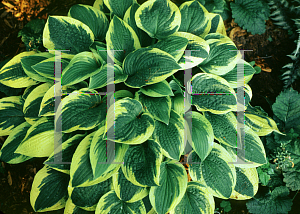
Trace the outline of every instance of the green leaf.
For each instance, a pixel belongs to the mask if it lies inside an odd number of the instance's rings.
[[[92,211],[87,211],[82,209],[74,204],[70,198],[68,198],[67,202],[66,202],[64,210],[64,214],[93,214],[96,212]]]
[[[44,166],[35,176],[32,186],[30,194],[30,201],[31,205],[36,212],[43,212],[61,209],[61,208],[65,207],[66,202],[68,198],[68,193],[67,189],[69,180],[69,175],[62,173],[50,168],[51,167]]]
[[[0,160],[7,163],[11,164],[15,164],[24,162],[27,160],[31,159],[31,157],[15,153],[16,150],[24,138],[27,132],[31,125],[29,123],[25,122],[21,124],[14,128],[2,146],[0,152]]]
[[[177,70],[181,68],[176,62],[174,58],[169,54],[164,51],[160,50],[156,48],[141,48],[129,54],[126,58],[123,63],[124,74],[129,75],[125,83],[128,87],[139,88],[148,85],[160,82],[164,80],[168,77],[175,73]]]
[[[104,2],[107,7],[111,12],[112,13],[117,16],[121,19],[123,19],[125,13],[130,6],[134,3],[136,3],[136,0],[124,0],[120,1],[116,0],[104,0]]]
[[[215,33],[219,33],[225,36],[227,36],[226,29],[224,25],[224,22],[222,16],[218,14],[213,13],[209,13],[207,17],[209,20],[211,26],[210,30],[208,34]]]
[[[130,145],[125,155],[124,159],[124,163],[121,167],[126,178],[135,185],[143,187],[148,186],[155,186],[159,185],[160,167],[163,158],[161,146],[158,143],[151,139],[141,144],[137,145]]]
[[[24,122],[25,122],[23,111],[24,100],[23,100],[21,96],[11,96],[9,97],[5,97],[1,99],[0,100],[0,136],[10,135],[13,129]]]
[[[118,198],[114,190],[111,190],[111,191],[102,196],[98,203],[97,207],[96,208],[95,214],[101,214],[118,213],[137,214],[146,214],[146,210],[144,204],[142,200],[136,201],[138,202],[130,203],[124,202]]]
[[[94,39],[94,35],[90,28],[85,24],[78,20],[70,17],[62,16],[49,16],[46,23],[43,33],[43,46],[49,50],[71,50],[67,53],[76,54],[85,51],[89,51],[89,46],[93,43]]]
[[[179,163],[174,160],[169,160],[162,163],[160,167],[160,181],[159,179],[160,186],[151,186],[149,195],[150,201],[155,211],[159,214],[164,214],[169,212],[175,208],[179,204],[185,193],[187,186],[187,174],[185,168]]]
[[[167,0],[149,0],[151,1],[144,2],[138,9],[135,14],[135,18],[137,26],[141,29],[148,33],[149,36],[153,38],[161,39],[165,38],[174,33],[178,31],[181,23],[181,16],[179,8],[172,2]]]
[[[150,97],[159,97],[174,96],[174,95],[170,86],[166,80],[163,80],[163,81],[153,84],[145,86],[141,88],[140,89],[141,92],[146,95]]]
[[[95,37],[95,39],[101,41],[105,39],[105,36],[108,29],[109,23],[108,19],[102,11],[91,6],[87,5],[80,4],[76,4],[71,7],[68,13],[68,16],[76,19],[87,25],[91,30],[93,33]]]
[[[128,144],[140,144],[147,140],[152,134],[154,130],[154,120],[152,115],[148,113],[141,113],[143,109],[142,104],[138,101],[127,97],[118,101],[112,106],[108,110],[106,121],[106,125],[105,134],[109,129],[114,129],[115,134],[113,140],[109,135],[108,139],[116,142]],[[115,122],[111,124],[107,124],[109,120]],[[134,128],[139,126],[139,129]]]
[[[232,209],[231,206],[230,201],[225,201],[223,200],[220,204],[220,205],[224,210],[224,212],[228,212]]]
[[[126,56],[135,50],[141,48],[141,46],[138,38],[136,34],[132,28],[125,22],[116,16],[115,15],[110,23],[108,31],[106,35],[106,38],[107,50],[116,50],[115,52],[109,51],[108,54],[110,58],[115,60],[115,63],[121,66]],[[121,37],[119,36],[122,35]]]
[[[291,191],[295,191],[300,190],[300,181],[299,179],[300,175],[300,171],[295,169],[289,169],[288,171],[284,172],[283,171],[283,176],[284,176],[283,180],[286,184],[286,185]]]
[[[28,56],[32,55],[36,53],[35,51],[32,51],[28,52],[23,52],[15,56],[0,69],[0,83],[6,86],[13,88],[24,88],[29,86],[38,84],[39,82],[29,77],[25,72],[22,66],[21,61],[22,58]]]
[[[183,115],[185,112],[185,107],[184,109],[185,105],[184,100],[185,100],[184,96],[180,93],[177,94],[176,93],[174,97],[171,97],[172,101],[172,109],[178,113],[179,115],[183,116]]]

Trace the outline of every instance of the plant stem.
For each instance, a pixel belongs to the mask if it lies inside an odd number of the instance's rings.
[[[298,190],[296,194],[294,196],[292,200],[292,202],[298,193],[300,191]]]

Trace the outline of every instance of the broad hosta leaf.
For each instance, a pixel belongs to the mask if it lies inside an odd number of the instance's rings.
[[[125,155],[124,160],[124,164],[121,166],[125,176],[129,181],[138,186],[143,186],[141,187],[150,186],[155,186],[159,185],[160,167],[163,158],[161,146],[158,143],[151,139],[152,140],[148,140],[142,144],[138,145],[130,145]]]
[[[114,129],[115,134],[113,139],[108,135],[108,139],[116,142],[128,144],[140,144],[147,140],[152,134],[154,130],[154,120],[152,115],[148,113],[141,113],[143,109],[142,105],[139,101],[129,98],[125,98],[118,101],[112,106],[108,110],[106,121],[106,126],[105,133],[110,129]],[[113,126],[108,127],[108,120],[114,121]],[[138,129],[135,127],[139,127]]]
[[[237,60],[241,58],[241,54],[240,53],[233,42],[230,38],[219,33],[210,33],[205,37],[206,43],[208,43],[210,48],[209,55],[198,67],[203,71],[206,73],[210,73],[218,75],[223,75],[229,72],[230,71],[236,66]]]
[[[241,93],[243,97],[238,97],[241,95],[239,94],[238,96],[237,92],[238,94],[238,90],[236,87],[234,90],[237,95],[237,99],[242,101],[242,105],[246,107],[242,107],[245,109],[247,109],[247,107],[249,104],[252,98],[252,91],[251,87],[247,84],[245,84],[243,88],[244,88],[244,93]],[[236,110],[237,112],[237,108],[236,106]]]
[[[142,4],[138,9],[135,14],[135,18],[137,26],[146,32],[147,32],[150,37],[154,38],[161,39],[165,38],[174,33],[178,31],[181,21],[181,16],[179,8],[172,2],[167,0],[151,0]]]
[[[185,38],[187,38],[189,41],[186,47],[186,50],[191,50],[190,56],[186,53],[184,53],[178,62],[178,63],[181,67],[181,69],[180,70],[193,68],[194,67],[200,64],[209,56],[210,48],[208,43],[202,38],[193,34],[185,32],[177,32],[172,35],[174,35],[179,36]]]
[[[104,0],[104,2],[107,7],[110,11],[112,13],[117,16],[121,19],[123,19],[124,15],[127,10],[132,4],[136,2],[136,0],[121,0],[123,1],[115,0]]]
[[[86,135],[87,134],[77,134],[75,135],[70,138],[63,142],[62,141],[61,147],[56,148],[54,151],[44,163],[46,165],[58,171],[68,174],[70,173],[70,164],[72,160],[73,155],[80,142],[81,142]],[[60,161],[58,158],[61,157],[61,163],[62,162],[66,164],[62,164],[56,160]]]
[[[45,94],[40,105],[39,114],[38,116],[51,116],[55,115],[55,101],[58,102],[55,99],[55,85],[53,85]],[[87,87],[87,83],[84,81],[74,85],[66,86],[62,86],[61,88],[62,94],[61,99],[64,99],[67,95],[68,94],[74,91],[78,90],[82,88],[86,88]],[[59,101],[58,106],[60,103]]]
[[[112,80],[111,79],[107,79],[107,70],[109,69],[114,71],[114,84],[120,83],[125,81],[127,79],[128,75],[124,74],[122,69],[119,65],[115,64],[114,65],[110,64],[106,64],[102,65],[98,73],[90,77],[89,89],[93,89],[100,88],[107,86],[107,82],[108,84],[112,84]]]
[[[183,116],[183,115],[185,112],[185,100],[184,96],[180,93],[177,94],[176,93],[174,97],[171,97],[172,101],[172,109],[178,113],[179,115]]]
[[[68,13],[68,16],[76,19],[87,25],[92,31],[95,37],[95,39],[101,41],[105,39],[105,36],[108,29],[109,23],[108,19],[102,11],[91,6],[87,5],[80,4],[76,4],[71,7]]]
[[[68,65],[63,71],[61,79],[61,84],[64,85],[72,85],[80,82],[94,75],[100,71],[100,62],[96,60],[93,53],[91,52],[82,52],[74,56]]]
[[[160,82],[175,73],[179,69],[181,68],[176,62],[174,58],[169,54],[159,49],[155,48],[141,48],[129,54],[126,58],[123,63],[124,74],[126,74],[129,76],[125,82],[129,87],[138,88],[148,85]]]
[[[117,102],[117,101],[127,97],[132,98],[134,98],[133,94],[130,91],[126,90],[119,90],[114,93],[114,96],[111,97],[111,103],[113,102]]]
[[[171,99],[169,96],[165,97],[150,97],[146,95],[145,95],[141,92],[136,92],[135,97],[135,99],[142,103],[142,104],[146,110],[146,112],[150,113],[154,118],[154,119],[162,122],[168,125],[169,123],[171,108],[172,102],[171,104]]]
[[[43,43],[44,47],[50,50],[71,50],[67,53],[76,54],[81,52],[89,50],[89,46],[93,43],[94,39],[94,35],[90,28],[85,24],[80,21],[70,17],[62,16],[49,16],[44,29],[43,34]]]
[[[237,121],[236,117],[233,112],[229,112],[224,114],[217,115],[209,112],[205,112],[204,114],[205,118],[209,121],[213,129],[214,138],[219,142],[225,145],[230,147],[237,148]]]
[[[145,187],[137,186],[132,183],[128,180],[127,179],[123,173],[122,169],[120,168],[118,172],[113,175],[113,184],[114,190],[119,199],[126,202],[131,203],[136,202],[142,199],[148,195],[149,193],[149,188]]]
[[[136,24],[135,18],[135,14],[137,10],[140,6],[138,3],[134,2],[128,9],[125,14],[123,19],[128,25],[132,27],[133,31],[134,30],[138,37],[141,45],[142,47],[146,47],[150,45],[151,45],[152,41],[156,40],[155,39],[150,37],[146,32],[139,28]]]
[[[27,160],[31,159],[31,157],[15,153],[14,153],[24,138],[27,132],[31,125],[29,123],[25,122],[21,124],[14,128],[2,146],[0,152],[0,160],[7,163],[12,164],[22,163],[23,162]]]
[[[35,176],[32,186],[30,194],[30,201],[31,205],[36,212],[43,212],[61,209],[61,208],[65,207],[66,202],[68,198],[68,190],[67,190],[69,179],[69,175],[62,173],[50,168],[51,167],[44,166]]]
[[[24,88],[29,86],[38,84],[39,82],[29,77],[25,72],[22,66],[21,61],[22,58],[28,56],[32,55],[36,53],[35,51],[32,51],[28,52],[23,52],[19,54],[14,57],[1,68],[0,73],[0,83],[6,86],[13,88]]]
[[[40,108],[41,102],[45,94],[53,84],[54,83],[45,83],[41,85],[40,85],[30,92],[30,93],[27,97],[24,104],[23,109],[24,116],[26,121],[32,125],[38,120],[40,119],[38,116]]]
[[[209,13],[207,16],[207,17],[209,20],[211,26],[210,29],[209,34],[214,33],[219,33],[225,36],[227,36],[226,31],[226,29],[224,25],[224,22],[221,15],[213,13]]]
[[[219,75],[223,78],[229,83],[230,87],[235,88],[237,88],[237,72],[239,72],[243,73],[244,79],[243,78],[244,85],[248,83],[252,78],[256,71],[255,70],[251,65],[251,64],[242,59],[240,59],[242,63],[241,67],[243,67],[244,71],[238,71],[237,64],[235,66],[232,70],[227,73],[223,75]]]
[[[178,31],[183,32],[188,32],[194,34],[194,35],[202,37],[202,38],[208,34],[210,30],[210,26],[211,22],[209,20],[208,15],[209,13],[203,5],[196,1],[188,1],[180,5],[179,10],[180,8],[181,18],[181,23],[180,27]]]
[[[172,110],[171,110],[169,123],[168,125],[159,121],[155,120],[155,129],[153,133],[153,139],[159,143],[163,150],[163,154],[167,157],[172,159],[179,160],[182,153],[184,149],[184,121],[183,117],[179,115],[176,111]]]
[[[169,212],[175,208],[179,203],[183,197],[185,193],[187,186],[187,174],[185,168],[179,163],[174,160],[169,160],[162,163],[160,167],[160,181],[159,179],[160,186],[151,186],[149,194],[150,201],[155,211],[159,214],[164,214]]]
[[[250,128],[246,125],[245,124],[244,131],[245,135],[244,140],[244,151],[242,152],[241,148],[237,148],[237,149],[230,147],[224,145],[224,147],[231,155],[234,159],[238,158],[241,159],[245,159],[246,164],[235,164],[235,166],[242,168],[251,168],[260,166],[266,163],[267,163],[266,155],[264,147],[262,142],[258,135]],[[242,153],[244,153],[246,157],[242,157]]]
[[[43,52],[41,53],[36,53],[36,54],[24,57],[21,59],[21,63],[25,73],[34,80],[42,82],[53,82],[52,80],[41,75],[35,71],[36,70],[31,67],[38,63],[49,58],[53,57],[53,54],[52,54],[48,52]],[[53,74],[53,71],[52,72]]]
[[[188,183],[186,191],[184,196],[181,201],[176,207],[175,209],[170,212],[170,214],[175,214],[179,213],[184,214],[212,214],[214,213],[215,205],[214,199],[212,195],[207,190],[206,186],[197,181],[193,181]]]
[[[188,93],[192,94],[192,105],[195,105],[198,111],[208,111],[215,114],[224,114],[228,112],[233,111],[236,109],[237,100],[235,92],[228,84],[228,82],[221,77],[213,74],[202,73],[198,73],[192,77],[191,81],[188,82]],[[191,92],[191,86],[193,87]]]
[[[55,56],[44,60],[32,66],[33,69],[40,75],[49,79],[55,80],[55,64],[56,58]],[[61,67],[62,71],[67,67],[74,55],[70,54],[63,54],[62,52],[61,59]]]
[[[93,5],[93,7],[94,7],[100,10],[106,14],[110,12],[106,5],[104,4],[104,0],[96,0]]]
[[[103,214],[118,213],[137,214],[146,214],[146,210],[144,204],[142,200],[132,203],[127,203],[119,199],[116,194],[114,190],[111,190],[111,191],[102,196],[97,205],[96,209],[95,214]]]
[[[191,177],[193,181],[199,181],[207,186],[208,191],[214,196],[219,198],[228,199],[231,195],[233,191],[236,184],[236,175],[235,166],[232,164],[228,164],[228,162],[233,162],[234,160],[230,155],[220,144],[214,143],[213,149],[203,162],[199,157],[194,151],[190,153],[188,158],[190,166],[189,171]]]
[[[146,209],[146,213],[149,214],[156,214],[156,213],[153,208],[150,201],[149,196],[148,194],[147,196],[142,199],[142,200],[144,204]]]
[[[105,139],[103,139],[104,132],[105,128],[104,124],[102,127],[97,130],[92,140],[90,150],[90,155],[89,153],[90,158],[93,175],[93,179],[98,179],[100,177],[101,180],[112,174],[112,173],[117,171],[121,166],[121,164],[113,163],[111,162],[123,162],[125,154],[129,146],[129,145],[118,143],[115,144],[115,149],[107,146],[107,143]]]
[[[75,188],[70,187],[68,188],[69,194],[69,196],[73,204],[77,206],[82,209],[89,211],[94,211],[96,208],[98,202],[102,196],[111,190],[112,186],[112,180],[111,178],[104,181],[94,185],[85,187],[73,187]]]
[[[117,50],[114,53],[114,56],[112,51],[109,51],[108,54],[110,58],[114,59],[115,63],[121,66],[126,56],[135,50],[141,48],[141,46],[138,38],[136,34],[132,28],[125,22],[116,16],[115,15],[110,23],[108,31],[106,35],[106,38],[107,50]],[[121,37],[119,36],[122,35]]]
[[[16,127],[24,122],[25,122],[23,111],[24,100],[23,100],[21,96],[11,96],[9,97],[5,97],[1,99],[0,100],[0,136],[2,136],[9,135],[15,127]]]
[[[76,94],[69,95],[62,100],[61,105],[61,114],[58,119],[61,119],[62,123],[62,132],[71,132],[77,130],[89,130],[94,128],[101,123],[105,119],[106,115],[106,102],[105,98],[101,98],[101,97],[96,90],[84,88],[72,93],[78,93]]]
[[[166,80],[163,80],[163,81],[150,85],[145,86],[141,88],[140,89],[141,92],[146,95],[150,97],[159,97],[174,96],[174,95],[170,86]]]
[[[96,212],[92,211],[87,211],[80,208],[73,203],[72,202],[72,201],[69,197],[67,201],[68,202],[66,202],[64,210],[64,214],[93,214]]]
[[[236,184],[233,192],[231,196],[230,197],[231,199],[240,200],[245,200],[253,198],[256,194],[258,190],[259,179],[258,176],[256,168],[249,168],[245,169],[237,167],[236,168]]]
[[[189,127],[185,119],[185,124],[188,129],[188,140],[190,144],[195,151],[201,159],[203,162],[208,155],[211,151],[214,143],[213,141],[214,139],[214,135],[213,128],[209,121],[201,114],[195,111],[191,111],[193,112],[188,112],[185,116],[185,118],[192,119],[192,127]],[[191,134],[191,130],[192,132],[192,137]]]

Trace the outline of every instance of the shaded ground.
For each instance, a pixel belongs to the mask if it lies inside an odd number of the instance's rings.
[[[292,40],[289,41],[287,31],[278,28],[269,20],[267,24],[266,32],[261,35],[252,35],[241,29],[232,21],[225,22],[228,36],[233,40],[239,49],[248,50],[254,50],[245,53],[245,61],[255,61],[257,65],[261,67],[263,71],[259,74],[255,75],[249,83],[253,91],[252,106],[261,106],[272,118],[273,114],[267,100],[268,99],[273,103],[278,95],[282,90],[283,85],[279,77],[281,67],[290,62],[290,60],[286,55],[291,54],[296,47]],[[42,0],[18,1],[18,3],[5,0],[5,6],[11,9],[9,13],[5,12],[4,5],[0,2],[0,24],[1,28],[0,35],[0,62],[9,57],[12,57],[21,52],[25,51],[25,47],[17,36],[19,31],[30,19],[37,18],[41,18],[46,19],[48,15],[66,15],[69,8],[75,4],[80,3],[92,5],[95,0],[76,0],[60,1],[56,0],[48,1]],[[34,213],[30,205],[29,194],[33,178],[37,171],[42,168],[44,159],[38,159],[30,160],[18,165],[13,165],[2,163],[0,165],[0,210],[7,214],[19,214]],[[229,213],[235,214],[248,213],[245,205],[245,201],[235,201],[231,200],[232,209]],[[293,85],[294,89],[300,92],[300,84],[298,79]],[[299,207],[293,206],[291,213],[299,213]],[[216,203],[216,207],[220,207],[221,199],[215,198]],[[6,138],[0,136],[0,148]],[[293,202],[300,201],[300,193],[298,195]],[[291,192],[291,199],[295,194],[295,192]],[[61,211],[47,213],[63,213]]]

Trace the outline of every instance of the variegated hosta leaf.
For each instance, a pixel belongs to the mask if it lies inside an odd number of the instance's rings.
[[[181,69],[179,70],[189,69],[194,67],[202,63],[209,55],[210,50],[209,43],[208,43],[202,38],[191,33],[183,32],[177,32],[172,35],[174,35],[179,36],[185,38],[187,38],[189,41],[186,47],[186,51],[191,50],[190,54],[188,53],[184,53],[178,62],[178,63],[181,67]]]
[[[247,169],[236,167],[236,174],[237,178],[235,187],[233,192],[231,196],[230,197],[231,199],[240,200],[245,200],[253,198],[253,196],[257,194],[258,188],[259,180],[256,168],[247,168]]]
[[[24,88],[29,86],[38,84],[39,82],[33,79],[26,74],[22,66],[21,61],[22,58],[28,56],[32,55],[36,53],[35,51],[32,51],[28,52],[23,52],[15,56],[0,69],[0,83],[6,86],[13,88]]]
[[[82,209],[74,204],[70,198],[68,198],[67,202],[66,202],[64,210],[64,214],[92,214],[95,212],[91,211],[87,211]]]
[[[140,144],[146,141],[152,134],[154,130],[154,120],[152,115],[148,113],[142,113],[143,107],[139,101],[127,97],[120,100],[110,107],[107,114],[106,122],[106,126],[105,133],[111,129],[114,129],[115,136],[108,136],[108,139],[119,143],[132,144]]]
[[[12,164],[22,163],[23,162],[27,160],[31,159],[31,157],[15,153],[14,153],[24,138],[27,132],[31,125],[29,123],[25,122],[21,124],[14,128],[2,146],[0,152],[0,160],[7,163]]]
[[[208,17],[211,27],[209,33],[209,34],[212,33],[219,33],[225,36],[227,36],[226,31],[226,29],[224,25],[224,22],[221,15],[213,13],[209,13],[208,15],[207,13],[207,19]]]
[[[23,95],[21,95],[24,100],[26,100],[28,96],[39,84],[37,85],[33,85],[26,87],[25,92],[24,90]]]
[[[188,140],[190,144],[195,151],[201,159],[203,162],[208,155],[211,151],[214,143],[214,135],[213,128],[209,121],[201,114],[195,111],[191,111],[193,112],[188,112],[185,116],[188,120],[192,119],[192,131],[191,129],[188,125],[186,120],[185,119],[185,124],[188,129]]]
[[[155,186],[159,185],[160,167],[163,158],[161,146],[156,142],[151,139],[139,145],[130,145],[128,149],[125,154],[124,163],[121,167],[126,178],[135,185],[144,187],[147,186]]]
[[[61,79],[61,84],[64,85],[72,85],[80,82],[94,75],[100,71],[100,61],[96,60],[93,53],[91,52],[83,52],[76,54],[72,59],[68,65],[63,71]]]
[[[41,75],[34,69],[31,67],[42,61],[53,57],[53,54],[52,54],[48,52],[42,52],[40,53],[36,53],[36,54],[24,57],[21,59],[21,63],[25,73],[34,80],[42,82],[53,82],[53,80]],[[54,73],[54,70],[52,70],[52,73]]]
[[[229,112],[224,114],[219,114],[219,115],[208,112],[204,113],[205,118],[209,121],[212,126],[214,135],[214,138],[219,142],[225,145],[230,147],[237,148],[237,119],[233,112]]]
[[[164,214],[169,212],[175,208],[179,203],[183,197],[185,193],[187,186],[187,180],[188,180],[186,171],[182,164],[177,162],[174,160],[169,160],[162,163],[160,167],[160,181],[159,179],[160,186],[151,186],[149,194],[150,201],[155,211],[159,214]]]
[[[100,179],[102,180],[116,171],[121,167],[121,164],[116,164],[119,162],[123,162],[125,154],[129,146],[129,145],[118,143],[115,144],[115,149],[112,147],[107,146],[107,143],[105,139],[103,139],[104,131],[105,131],[105,127],[103,124],[103,127],[99,128],[96,132],[92,140],[90,149],[90,153],[89,155],[94,179]]]
[[[71,198],[72,203],[78,207],[87,211],[95,211],[97,204],[102,196],[108,192],[112,189],[112,179],[110,178],[106,180],[97,184],[91,186],[81,187],[69,187],[68,189],[69,195],[70,200]]]
[[[122,66],[122,64],[126,56],[135,50],[141,48],[141,46],[138,38],[136,34],[132,28],[125,22],[115,15],[110,23],[108,31],[106,35],[106,38],[107,50],[117,50],[113,52],[111,51],[108,52],[109,57],[114,60],[114,62],[120,66]]]
[[[237,60],[241,58],[241,55],[239,51],[236,47],[234,43],[230,38],[219,33],[209,33],[205,38],[207,44],[208,42],[210,49],[209,56],[199,65],[198,66],[200,69],[206,73],[210,73],[218,75],[223,75],[227,73],[233,69],[236,66]]]
[[[45,166],[35,175],[30,194],[30,201],[31,205],[36,212],[43,212],[61,209],[61,208],[65,207],[66,202],[68,198],[68,189],[67,191],[68,183],[70,178],[67,174],[59,172],[47,166]]]
[[[146,210],[144,204],[142,200],[137,201],[133,203],[128,203],[123,201],[119,199],[114,190],[109,191],[109,192],[102,196],[97,205],[96,209],[95,214],[104,214],[117,213],[136,214],[146,214]]]
[[[106,5],[104,4],[104,0],[96,0],[93,5],[93,7],[98,9],[105,13],[106,14],[110,12]]]
[[[181,36],[180,36],[171,35],[166,38],[162,40],[160,40],[156,43],[150,46],[150,47],[155,48],[157,48],[168,53],[173,56],[176,62],[178,62],[181,58],[184,53],[189,42],[189,40],[188,39]]]
[[[68,16],[76,19],[87,25],[92,31],[95,37],[95,39],[101,41],[105,39],[105,36],[108,29],[109,23],[108,19],[102,11],[91,6],[87,5],[80,4],[76,4],[71,7],[68,13]]]
[[[130,180],[127,180],[127,179],[123,173],[122,169],[120,168],[118,172],[113,175],[113,184],[114,190],[119,199],[126,202],[131,203],[141,200],[149,194],[149,188],[147,187],[143,187],[134,185]]]
[[[89,46],[93,43],[94,39],[94,35],[90,28],[85,24],[78,20],[70,17],[62,16],[49,16],[44,29],[43,34],[43,46],[49,50],[71,50],[67,53],[76,54],[85,51],[89,51]]]
[[[214,143],[213,149],[204,161],[201,160],[197,154],[193,150],[190,154],[188,158],[190,166],[189,171],[191,177],[193,181],[199,181],[207,186],[208,191],[214,196],[219,198],[228,199],[231,195],[234,189],[236,182],[236,175],[235,166],[232,164],[228,164],[228,162],[233,162],[234,160],[230,155],[220,144]]]
[[[54,151],[44,163],[46,165],[58,171],[68,174],[70,174],[70,164],[64,164],[60,163],[60,161],[64,163],[71,163],[73,155],[80,142],[81,142],[86,135],[87,134],[76,134],[70,138],[63,142],[62,141],[61,147],[57,147]],[[59,159],[61,156],[61,160]]]
[[[110,11],[112,13],[115,15],[116,15],[121,19],[123,19],[125,13],[130,6],[134,3],[136,3],[136,0],[121,0],[123,1],[115,0],[104,0],[104,2],[107,7]]]
[[[247,84],[245,84],[244,87],[244,92],[239,91],[240,94],[237,94],[238,93],[238,89],[236,87],[234,90],[236,93],[237,97],[238,101],[242,101],[242,110],[246,109],[252,98],[252,91],[251,87]],[[237,111],[238,106],[237,105],[235,111]]]
[[[142,199],[143,202],[146,209],[146,213],[149,214],[156,214],[156,211],[155,213],[154,209],[151,204],[149,197],[149,195],[148,195]]]
[[[198,73],[192,77],[191,81],[188,82],[188,93],[192,94],[192,105],[195,105],[198,111],[208,111],[215,114],[224,114],[228,112],[236,110],[237,100],[236,95],[234,90],[229,86],[227,81],[221,77],[213,74],[202,73]]]
[[[111,97],[111,103],[116,102],[119,100],[123,99],[124,98],[128,97],[133,99],[134,97],[134,96],[130,91],[126,90],[119,90],[114,93],[114,96]]]
[[[36,72],[37,73],[42,76],[49,79],[55,80],[55,64],[56,58],[55,56],[46,59],[32,66],[32,67]],[[62,71],[67,67],[74,55],[70,54],[63,54],[62,52],[61,59],[61,69]],[[60,78],[59,76],[58,78]]]
[[[253,76],[256,71],[249,63],[242,59],[240,59],[242,63],[241,64],[239,68],[237,67],[238,65],[237,63],[234,68],[227,73],[223,75],[220,75],[221,77],[225,79],[232,88],[237,88],[237,80],[238,72],[242,73],[244,80],[243,78],[244,85],[248,83],[252,78]],[[241,70],[239,71],[240,67],[241,69],[242,67],[243,71]]]
[[[105,64],[103,65],[102,65],[98,73],[90,77],[89,89],[93,89],[100,88],[107,86],[107,84],[112,84],[112,79],[107,79],[107,72],[109,71],[113,71],[114,73],[114,84],[120,83],[125,81],[127,79],[128,75],[124,74],[122,69],[119,65],[115,64],[114,65],[110,64]]]
[[[55,101],[56,101],[57,104],[57,100],[55,100],[55,89],[55,85],[53,85],[45,94],[41,102],[38,116],[51,116],[55,115]],[[62,94],[61,99],[64,99],[67,95],[68,94],[74,91],[78,90],[82,88],[86,88],[88,84],[84,81],[74,85],[66,86],[62,86],[61,89]],[[59,101],[58,106],[60,103]],[[56,90],[60,90],[58,89],[56,89]]]
[[[252,168],[260,166],[266,163],[267,163],[266,155],[263,143],[262,142],[258,135],[250,128],[246,125],[245,124],[244,130],[245,134],[244,141],[244,151],[242,151],[242,149],[238,147],[237,149],[225,146],[224,144],[224,147],[230,154],[234,159],[238,158],[238,160],[244,160],[245,164],[241,163],[241,164],[236,163],[235,166],[242,168]]]
[[[206,9],[206,8],[197,1],[188,1],[180,5],[179,10],[180,8],[181,18],[181,23],[180,27],[178,31],[181,32],[186,32],[191,33],[197,36],[199,36],[203,38],[209,33],[211,25],[210,19],[208,17],[209,12]]]
[[[134,2],[127,10],[124,16],[123,20],[130,26],[131,26],[137,35],[139,39],[141,46],[144,47],[150,46],[151,44],[155,39],[150,37],[146,32],[138,27],[135,20],[135,14],[138,9],[140,6],[138,3]]]
[[[3,136],[8,135],[11,133],[13,129],[24,122],[25,122],[23,111],[23,109],[24,101],[21,96],[12,96],[8,97],[5,97],[0,99],[0,136]]]
[[[137,88],[148,85],[160,82],[164,80],[173,74],[181,68],[176,62],[172,56],[166,52],[156,48],[141,48],[129,54],[124,60],[123,65],[124,73],[129,76],[125,82],[125,84],[130,87]]]
[[[166,80],[163,80],[163,81],[150,85],[145,86],[141,88],[140,89],[141,92],[146,95],[150,97],[159,97],[174,96],[173,92],[170,86]]]
[[[27,97],[24,104],[23,109],[24,116],[26,121],[32,125],[38,120],[41,118],[38,116],[40,108],[41,103],[44,96],[48,90],[52,87],[53,83],[45,83],[41,85],[40,85],[33,90],[31,92]]]
[[[153,139],[159,143],[163,150],[163,155],[169,158],[174,159],[179,161],[181,155],[184,149],[184,118],[175,111],[171,110],[169,123],[168,125],[162,122],[155,120],[155,129],[153,133]]]
[[[42,117],[37,121],[29,128],[25,137],[19,147],[17,148],[16,153],[19,153],[27,156],[36,157],[49,157],[54,150],[54,118],[52,117]],[[67,135],[63,134],[62,133],[63,141]]]
[[[251,128],[258,136],[265,136],[269,134],[274,131],[280,134],[284,134],[279,131],[275,121],[271,118],[270,117],[259,114],[258,113],[255,108],[251,107],[248,106],[247,110],[245,112],[245,124]]]
[[[151,1],[144,2],[138,9],[135,14],[135,18],[137,26],[146,32],[147,32],[150,37],[159,39],[163,39],[174,33],[178,31],[181,23],[181,16],[179,8],[173,2],[166,0],[149,0]]]
[[[135,95],[135,99],[142,103],[142,104],[146,110],[146,112],[150,113],[154,118],[154,119],[162,122],[168,125],[169,123],[171,108],[172,103],[171,100],[170,96],[162,97],[150,97],[146,95],[145,96],[142,92],[138,91]]]
[[[64,98],[61,103],[61,116],[60,116],[62,123],[62,132],[71,132],[77,130],[89,130],[94,128],[100,124],[105,119],[106,115],[106,102],[105,98],[101,98],[101,97],[96,90],[84,88],[74,92],[72,92],[77,94],[71,94]]]
[[[181,201],[176,207],[175,209],[170,212],[170,214],[178,214],[176,213],[185,214],[212,214],[214,213],[215,205],[214,199],[207,189],[206,186],[197,181],[193,181],[188,183],[186,191],[184,196]]]
[[[176,93],[174,97],[171,97],[172,101],[172,109],[178,113],[179,115],[183,116],[183,115],[185,112],[185,100],[184,96],[180,93],[177,94]]]

